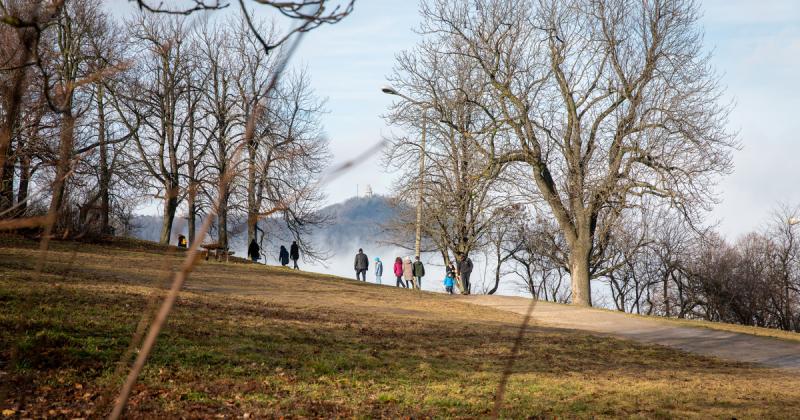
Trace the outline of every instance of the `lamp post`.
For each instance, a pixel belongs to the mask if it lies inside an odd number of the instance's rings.
[[[416,209],[416,222],[415,245],[415,257],[419,258],[421,250],[421,226],[423,199],[424,176],[425,160],[426,135],[427,115],[427,111],[430,106],[430,104],[420,102],[412,99],[402,94],[390,86],[385,86],[380,89],[384,93],[398,96],[422,108],[422,134],[420,146],[419,166],[418,187],[418,197]]]

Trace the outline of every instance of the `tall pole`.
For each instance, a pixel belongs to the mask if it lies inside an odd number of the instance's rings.
[[[421,250],[421,230],[423,199],[424,178],[425,160],[426,134],[427,108],[423,108],[422,121],[422,134],[420,146],[419,166],[418,187],[418,198],[416,212],[416,224],[415,247],[415,257],[419,258]]]
[[[411,103],[422,107],[422,134],[420,146],[419,167],[418,192],[418,198],[416,210],[415,254],[415,257],[419,258],[421,251],[421,228],[422,218],[423,196],[424,181],[425,159],[426,136],[427,122],[427,112],[431,104],[413,100],[399,92],[390,86],[385,86],[380,90],[386,94],[399,96]],[[420,287],[415,284],[414,287],[418,289]]]

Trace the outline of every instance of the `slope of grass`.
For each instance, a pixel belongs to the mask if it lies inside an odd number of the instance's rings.
[[[203,263],[193,272],[133,394],[127,413],[128,418],[177,417],[197,418],[224,417],[482,417],[491,411],[493,398],[521,318],[513,314],[455,302],[448,296],[370,285],[347,280],[249,264]],[[12,237],[0,237],[0,410],[13,417],[92,417],[105,415],[125,372],[116,368],[144,314],[150,315],[181,254],[145,244],[119,241],[105,246],[56,242],[40,275],[36,273],[38,254],[35,243]],[[788,418],[800,416],[800,381],[795,374],[686,354],[674,350],[574,332],[533,326],[528,330],[509,383],[502,415],[506,417],[689,417]]]

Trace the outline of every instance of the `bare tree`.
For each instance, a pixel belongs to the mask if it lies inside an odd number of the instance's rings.
[[[780,328],[787,330],[800,330],[800,233],[797,224],[800,219],[800,207],[792,207],[785,205],[781,205],[773,212],[772,219],[766,229],[766,235],[772,243],[770,259],[771,265],[769,276],[773,281],[769,283],[773,292],[771,296],[771,306],[775,308],[774,315]]]
[[[433,0],[423,3],[423,32],[441,47],[442,53],[470,59],[489,87],[483,95],[464,98],[478,104],[502,126],[514,133],[503,141],[486,142],[474,137],[480,154],[492,164],[502,166],[515,161],[528,166],[530,179],[563,233],[569,247],[569,263],[574,305],[591,305],[590,280],[593,251],[608,237],[603,231],[612,229],[622,209],[636,204],[636,198],[649,195],[664,198],[692,218],[710,201],[714,177],[731,169],[730,154],[737,142],[724,128],[729,108],[719,105],[721,90],[702,47],[702,32],[698,26],[698,6],[693,0],[640,2],[630,1],[548,0],[529,2],[521,0],[489,1]]]
[[[48,2],[38,1],[2,0],[0,4],[1,21],[0,30],[0,40],[4,46],[0,54],[0,113],[1,118],[0,123],[0,211],[6,210],[13,205],[14,168],[12,136],[19,123],[20,115],[24,107],[23,100],[28,90],[36,65],[41,63],[39,52],[39,43],[44,29],[61,10],[63,2]]]
[[[503,217],[512,203],[508,194],[498,190],[504,180],[495,173],[489,174],[483,157],[476,146],[476,140],[491,143],[502,132],[495,129],[493,120],[485,115],[479,106],[467,100],[469,95],[479,95],[484,83],[474,78],[474,70],[469,63],[454,57],[442,57],[439,48],[435,43],[423,41],[415,48],[398,55],[394,73],[391,79],[392,84],[413,97],[402,96],[402,100],[394,104],[386,118],[389,123],[405,131],[404,135],[390,137],[384,159],[387,164],[402,174],[394,193],[409,204],[409,198],[422,196],[422,222],[420,227],[428,240],[442,256],[444,263],[449,264],[452,254],[461,261],[487,245],[487,236],[492,226]],[[459,277],[458,286],[462,293],[469,294],[472,288]],[[409,220],[402,220],[394,226],[401,229],[417,225]]]
[[[190,54],[186,39],[189,33],[186,23],[182,18],[139,15],[131,25],[131,35],[142,47],[143,51],[136,58],[137,65],[133,71],[143,76],[136,83],[132,80],[126,93],[117,92],[117,105],[119,113],[126,116],[126,124],[133,134],[135,149],[131,158],[139,163],[140,171],[137,182],[163,201],[163,216],[160,243],[165,244],[169,243],[176,212],[180,203],[181,191],[180,177],[185,149],[185,137],[181,135],[181,114],[189,90]]]
[[[224,248],[228,248],[228,220],[230,212],[230,201],[238,177],[233,177],[231,182],[224,183],[220,181],[231,168],[232,173],[239,174],[237,168],[243,164],[243,160],[234,160],[233,157],[243,139],[243,128],[246,121],[241,109],[238,105],[235,76],[238,70],[234,66],[234,56],[231,46],[232,41],[225,29],[220,26],[204,26],[199,32],[199,52],[207,68],[208,77],[203,92],[204,97],[202,105],[209,120],[207,129],[210,146],[208,165],[211,171],[210,184],[223,188],[210,191],[218,198],[217,220],[218,244]]]
[[[531,294],[533,298],[565,303],[569,301],[570,294],[566,284],[566,277],[568,273],[564,267],[566,245],[557,226],[545,218],[537,217],[534,223],[518,218],[512,231],[505,251],[511,256],[511,267],[508,274],[517,279],[525,291]]]

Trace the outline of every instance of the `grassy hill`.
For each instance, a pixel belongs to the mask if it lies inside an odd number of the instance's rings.
[[[176,417],[196,418],[223,417],[482,417],[491,412],[494,395],[521,319],[518,315],[456,302],[448,296],[400,289],[258,265],[203,262],[191,275],[125,412],[129,418]],[[151,317],[171,273],[181,261],[181,252],[141,242],[119,241],[103,245],[55,242],[40,275],[36,270],[39,257],[36,243],[11,236],[0,237],[0,411],[10,417],[95,417],[105,415],[126,371],[118,365],[138,327]],[[687,417],[788,418],[800,416],[800,380],[795,373],[734,363],[578,332],[533,326],[527,331],[505,398],[503,417]]]

